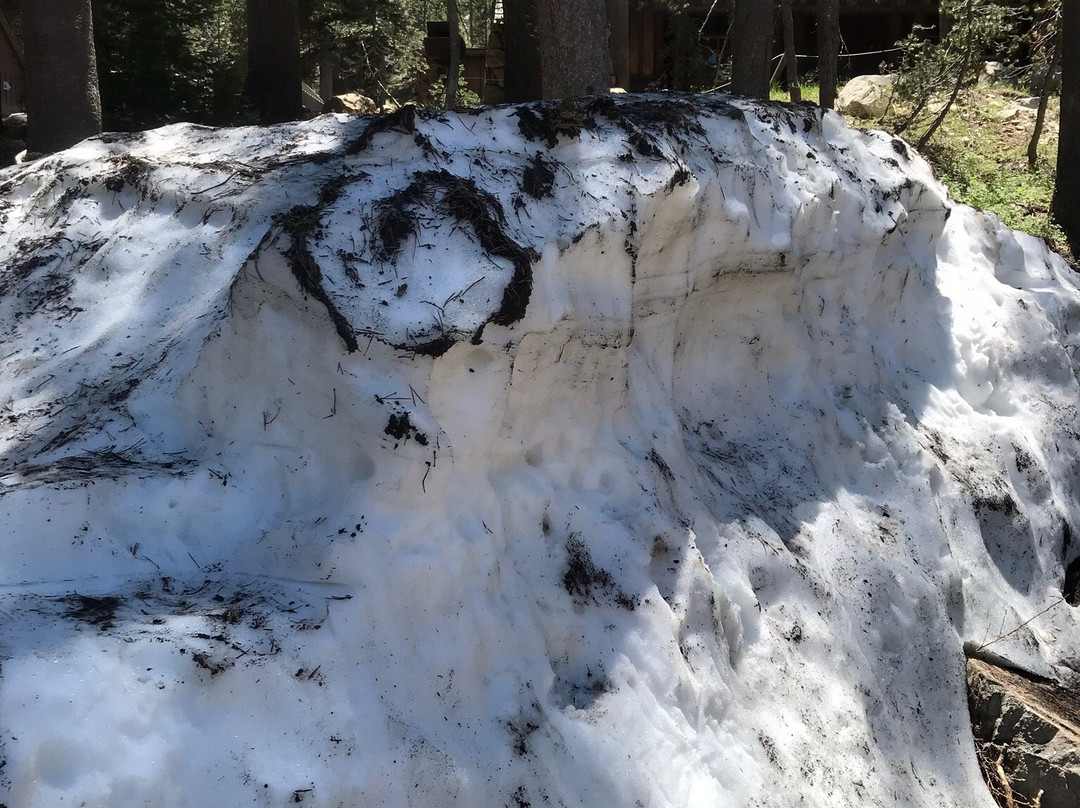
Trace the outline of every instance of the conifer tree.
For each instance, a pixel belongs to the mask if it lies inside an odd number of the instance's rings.
[[[27,126],[27,147],[30,152],[50,153],[66,148],[101,131],[101,112],[90,0],[34,0],[25,5],[24,35],[27,64],[26,89]]]
[[[769,69],[774,29],[774,0],[735,0],[732,33],[733,46],[732,55],[732,93],[761,98],[769,98]]]
[[[1053,215],[1065,234],[1075,255],[1080,253],[1080,0],[1062,0],[1061,59],[1062,82],[1056,183],[1052,206]]]
[[[247,0],[248,52],[247,95],[258,112],[260,121],[265,124],[279,123],[298,119],[302,112],[302,70],[300,54],[299,17],[297,0]]]

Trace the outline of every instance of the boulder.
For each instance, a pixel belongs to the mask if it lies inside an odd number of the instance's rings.
[[[19,112],[10,114],[3,118],[3,132],[6,137],[20,139],[24,139],[26,134],[27,121],[27,117],[26,113]]]
[[[994,791],[1007,797],[1006,803],[1018,805],[1039,805],[1043,808],[1075,808],[1080,791],[1080,709],[1075,692],[1017,670],[1009,670],[981,659],[969,659],[967,665],[969,704],[977,753],[989,786]]]
[[[1061,83],[1061,71],[1058,69],[1051,73],[1044,70],[1033,70],[1029,76],[1027,84],[1028,89],[1033,93],[1041,93],[1045,81],[1049,81],[1049,88],[1052,93],[1060,91]]]
[[[1003,78],[1005,67],[1003,63],[996,61],[987,61],[982,64],[977,81],[978,86],[988,86],[995,83],[1000,83]]]
[[[376,103],[371,99],[358,93],[346,93],[333,96],[327,103],[327,111],[360,115],[375,114],[378,110]]]
[[[878,118],[884,115],[888,108],[897,76],[891,75],[866,75],[855,77],[842,88],[836,100],[836,108],[841,113],[861,118]]]
[[[15,164],[19,164],[19,165],[35,161],[45,156],[43,153],[30,151],[24,148],[16,154],[14,158]]]

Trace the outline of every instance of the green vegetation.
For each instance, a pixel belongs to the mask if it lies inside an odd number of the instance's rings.
[[[254,121],[250,115],[245,115],[241,95],[244,77],[241,56],[245,47],[244,12],[242,0],[96,0],[93,4],[95,42],[105,130],[136,130],[181,120],[217,125]]]
[[[1045,239],[1051,247],[1075,264],[1062,231],[1051,219],[1050,207],[1055,185],[1059,100],[1052,97],[1048,110],[1047,121],[1039,145],[1039,157],[1034,170],[1029,169],[1026,152],[1035,122],[1035,111],[1017,102],[1026,96],[1017,90],[1006,87],[971,87],[960,93],[931,140],[922,148],[922,154],[932,166],[937,177],[947,186],[952,197],[968,205],[996,213],[1006,225]],[[898,124],[911,116],[908,109],[902,103],[882,121],[852,121],[857,125],[871,126],[895,132]],[[929,104],[908,131],[922,131],[921,126],[937,114],[939,102]]]
[[[1029,170],[1026,152],[1034,125],[1035,111],[1016,102],[1029,97],[1014,89],[1005,87],[973,87],[961,92],[932,139],[921,151],[953,198],[965,204],[996,213],[1007,226],[1042,238],[1074,265],[1078,262],[1069,251],[1064,234],[1049,216],[1055,182],[1059,99],[1052,97],[1048,108],[1046,125],[1039,146],[1039,157],[1034,170]],[[902,102],[882,121],[847,118],[850,124],[867,128],[877,128],[896,133],[897,124],[905,119],[910,110]],[[939,110],[938,104],[930,103],[909,131],[919,131]],[[802,86],[803,100],[816,101],[818,97],[817,85]],[[770,98],[776,101],[788,101],[787,91],[774,86]]]
[[[803,101],[817,104],[819,101],[819,86],[815,83],[809,84],[800,84],[800,88]],[[789,101],[789,93],[779,85],[774,84],[770,89],[770,100],[784,102]]]
[[[1016,93],[992,90],[973,93],[950,111],[932,141],[924,147],[923,153],[954,198],[966,204],[997,213],[1006,225],[1043,238],[1057,251],[1067,250],[1064,234],[1050,219],[1049,212],[1054,189],[1057,149],[1056,106],[1051,108],[1052,130],[1043,134],[1037,165],[1033,171],[1028,168],[1026,150],[1033,124],[1033,115],[1019,112],[1008,97]]]
[[[96,53],[105,130],[141,130],[180,120],[212,125],[255,123],[256,116],[243,97],[246,68],[246,17],[244,0],[93,0]],[[319,70],[330,68],[336,75],[335,92],[360,92],[380,103],[388,99],[400,102],[416,101],[424,78],[423,40],[427,19],[445,19],[445,5],[435,0],[298,0],[304,75],[314,84]],[[489,3],[485,0],[459,0],[463,33],[471,44],[486,43]],[[3,9],[10,0],[0,0]]]

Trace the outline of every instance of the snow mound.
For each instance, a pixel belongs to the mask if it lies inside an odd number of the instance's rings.
[[[333,118],[267,129],[211,130],[182,124],[138,135],[98,137],[40,163],[0,172],[0,526],[0,802],[14,806],[732,806],[990,806],[973,753],[964,689],[965,642],[1047,677],[1078,667],[1077,572],[1080,300],[1072,273],[1042,243],[948,199],[925,164],[899,139],[849,129],[831,112],[726,98],[623,97],[439,115],[407,109],[386,118]]]

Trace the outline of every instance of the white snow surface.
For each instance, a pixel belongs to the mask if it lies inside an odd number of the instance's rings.
[[[1080,666],[1078,610],[1061,599],[1066,566],[1077,558],[1080,303],[1074,274],[1043,243],[949,199],[924,162],[888,134],[848,129],[834,113],[727,98],[625,96],[615,100],[361,119],[330,116],[270,129],[213,130],[189,125],[90,140],[41,162],[0,172],[0,803],[12,808],[55,806],[711,806],[992,806],[973,753],[963,677],[965,643],[987,649],[1030,671],[1061,679]]]

